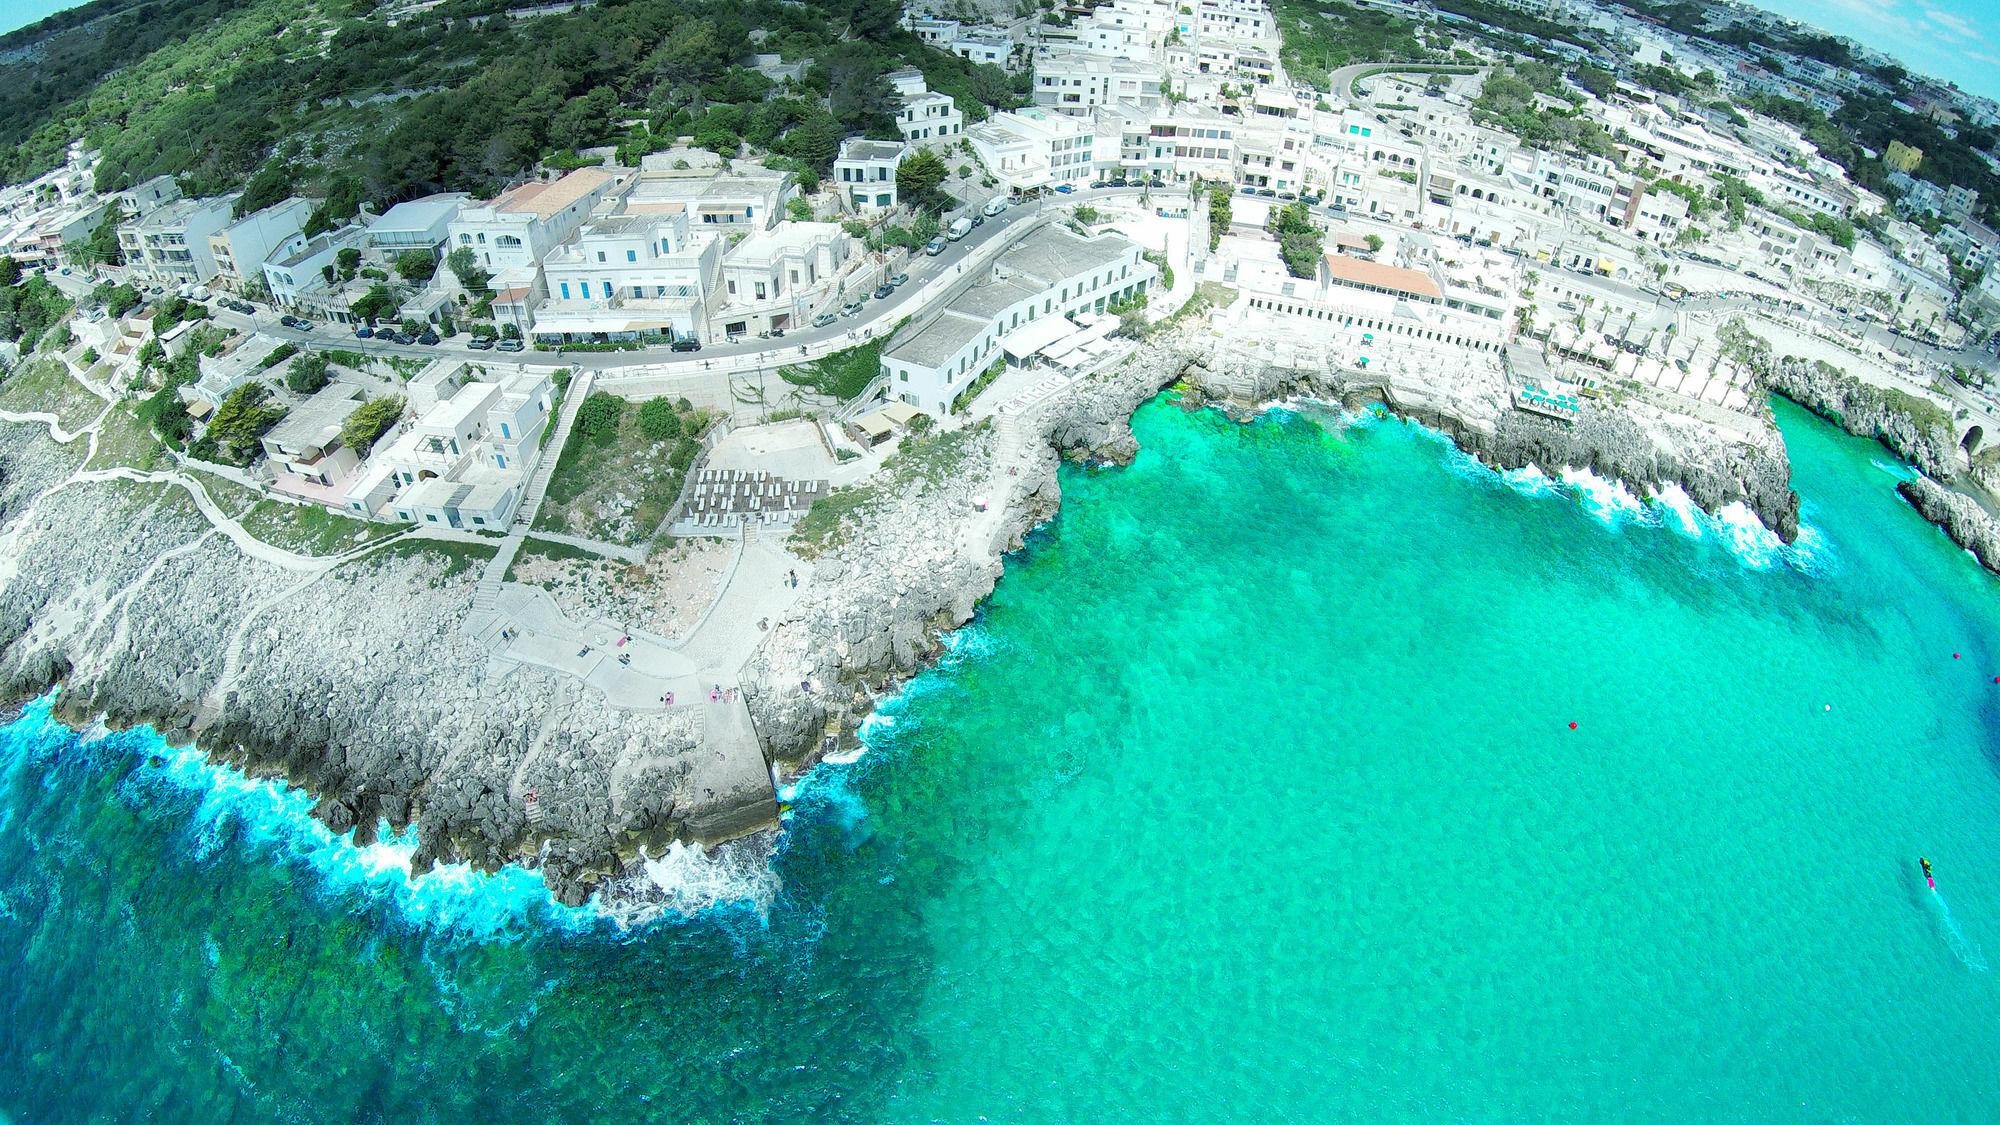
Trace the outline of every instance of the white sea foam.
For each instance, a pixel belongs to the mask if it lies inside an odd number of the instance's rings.
[[[775,835],[766,831],[710,850],[673,841],[659,858],[642,855],[646,876],[666,897],[665,907],[687,918],[719,903],[746,903],[763,916],[783,885],[772,864],[776,842]]]

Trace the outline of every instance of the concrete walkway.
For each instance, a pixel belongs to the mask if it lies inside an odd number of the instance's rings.
[[[534,587],[508,583],[500,593],[497,611],[506,624],[495,638],[494,659],[504,664],[537,666],[569,675],[600,692],[612,707],[636,711],[664,711],[670,692],[676,706],[694,705],[705,687],[697,677],[694,662],[659,639],[642,633],[626,633],[619,625],[601,620],[575,621],[566,616],[547,593]]]

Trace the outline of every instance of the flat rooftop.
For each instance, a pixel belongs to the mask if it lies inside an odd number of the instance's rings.
[[[888,357],[917,367],[937,368],[967,344],[992,327],[991,317],[979,317],[950,308],[922,330],[890,350]]]
[[[1062,227],[1045,226],[1028,235],[1021,243],[1001,256],[999,265],[1049,285],[1118,261],[1127,255],[1134,244],[1123,236],[1109,232],[1089,238],[1083,238]]]
[[[490,204],[497,212],[530,213],[543,220],[549,219],[613,179],[611,175],[600,169],[586,168],[574,171],[552,183],[537,182],[521,185],[495,198]]]

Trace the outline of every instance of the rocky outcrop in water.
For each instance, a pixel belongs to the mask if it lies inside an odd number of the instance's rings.
[[[1948,488],[1927,477],[1920,477],[1898,483],[1897,491],[1928,520],[1940,527],[1956,544],[1972,553],[1986,569],[2000,574],[2000,524],[1971,498]]]

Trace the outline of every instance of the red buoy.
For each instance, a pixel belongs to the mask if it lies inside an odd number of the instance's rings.
[[[1953,653],[1952,656],[1953,659],[1959,659],[1961,654],[1957,653]]]
[[[1578,728],[1578,724],[1574,721],[1569,723],[1569,729],[1574,730]]]

